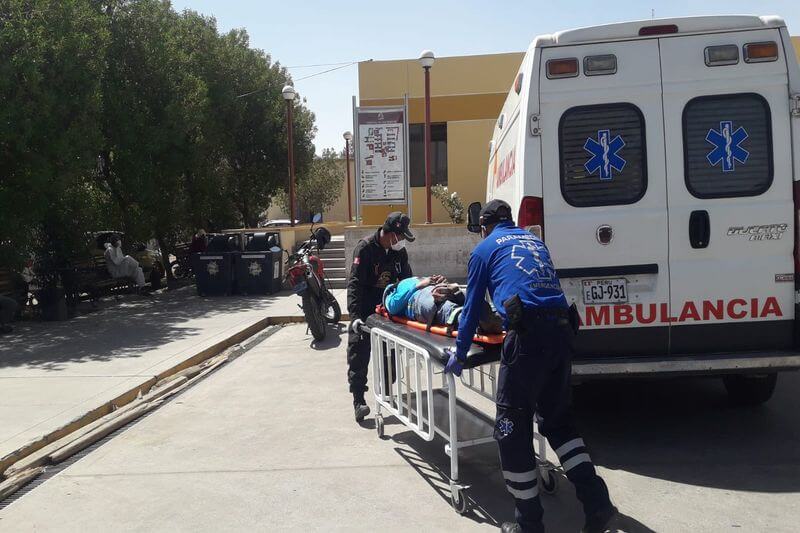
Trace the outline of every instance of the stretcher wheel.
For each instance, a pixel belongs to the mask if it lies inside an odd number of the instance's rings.
[[[384,422],[383,417],[379,416],[375,418],[376,426],[376,430],[379,438],[383,438],[384,436]]]
[[[467,502],[462,489],[454,485],[451,489],[451,504],[456,512],[461,515],[466,513],[467,506]]]
[[[547,469],[540,469],[540,480],[542,491],[546,494],[551,495],[558,491],[558,478],[553,470]]]

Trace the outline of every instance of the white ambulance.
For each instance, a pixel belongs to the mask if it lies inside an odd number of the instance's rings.
[[[778,17],[713,16],[627,22],[561,32],[536,38],[526,54],[497,121],[490,146],[487,197],[509,201],[521,227],[540,227],[558,270],[567,298],[578,306],[583,324],[576,346],[575,373],[577,380],[600,376],[690,374],[723,375],[731,398],[742,403],[760,403],[772,396],[778,371],[800,368],[796,322],[796,216],[800,198],[800,73],[786,24]]]

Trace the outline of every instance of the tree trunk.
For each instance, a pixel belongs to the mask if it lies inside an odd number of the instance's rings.
[[[167,246],[163,237],[160,233],[156,233],[156,239],[162,259],[162,265],[165,270],[167,278],[167,286],[170,287],[176,283],[170,265],[170,258],[171,249]]]

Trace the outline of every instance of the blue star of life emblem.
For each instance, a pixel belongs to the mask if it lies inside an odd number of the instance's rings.
[[[513,432],[514,423],[507,418],[502,418],[498,423],[497,427],[502,436],[507,436]]]
[[[621,136],[616,135],[612,140],[610,130],[599,130],[597,133],[597,141],[590,137],[586,141],[583,148],[593,156],[583,165],[588,173],[593,174],[599,171],[599,176],[601,180],[611,180],[613,177],[613,169],[621,173],[626,164],[626,160],[619,155],[619,151],[626,145]]]
[[[709,130],[706,137],[706,141],[714,145],[714,149],[707,154],[707,159],[710,165],[715,166],[721,162],[722,172],[735,172],[735,161],[745,164],[749,156],[749,152],[740,146],[743,141],[748,138],[748,134],[744,128],[740,126],[734,131],[732,121],[721,121],[719,131],[712,129]]]

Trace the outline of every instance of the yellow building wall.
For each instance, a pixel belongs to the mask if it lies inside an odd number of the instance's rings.
[[[488,55],[437,58],[431,70],[431,122],[437,123],[447,122],[448,189],[459,193],[466,207],[471,201],[483,201],[485,197],[488,154],[488,146],[495,122],[523,58],[523,52]],[[409,123],[424,123],[424,73],[417,60],[364,62],[359,64],[359,83],[360,105],[364,107],[373,106],[402,105],[404,93],[409,96]],[[362,206],[362,224],[381,224],[390,211],[408,211],[408,205],[398,205]],[[414,187],[411,192],[414,223],[423,223],[426,218],[425,187]],[[442,223],[451,221],[446,211],[436,198],[432,198],[432,222]]]
[[[455,121],[447,123],[448,192],[457,192],[466,208],[473,201],[485,201],[488,158],[488,146],[493,130],[495,119],[485,120]],[[363,206],[363,224],[380,224],[389,212],[396,211],[409,212],[405,204],[397,205]],[[412,187],[412,222],[421,223],[426,220],[426,199],[424,187]],[[437,198],[431,197],[432,222],[450,222],[449,215]]]
[[[431,70],[431,93],[433,97],[477,94],[506,93],[509,89],[525,53],[511,53],[437,58]],[[367,100],[398,98],[402,100],[404,94],[408,94],[409,98],[424,98],[424,77],[423,70],[416,59],[388,61],[372,61],[359,63],[359,97],[362,105],[370,105]]]

